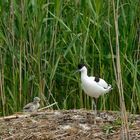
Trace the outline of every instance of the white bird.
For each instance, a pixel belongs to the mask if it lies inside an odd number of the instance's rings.
[[[35,97],[33,101],[34,102],[28,103],[28,104],[24,106],[23,111],[26,112],[37,112],[39,107],[40,107],[40,103],[38,102],[40,102],[40,98],[39,97]]]
[[[105,95],[103,94],[107,93],[112,90],[112,89],[111,85],[107,84],[103,79],[97,77],[89,76],[87,74],[87,69],[85,65],[83,64],[79,64],[78,67],[78,71],[82,72],[81,73],[81,84],[84,91],[88,96],[93,97],[93,99],[95,99],[93,103],[94,103],[95,114],[95,118],[96,118],[97,110],[96,106],[98,97],[101,95]]]

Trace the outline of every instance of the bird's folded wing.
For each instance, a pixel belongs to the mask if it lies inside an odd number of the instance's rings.
[[[100,86],[103,88],[107,89],[108,88],[108,84],[102,79],[100,77],[98,82],[95,81],[95,77],[90,77],[90,79],[91,79],[95,82]]]
[[[25,105],[23,109],[29,109],[32,105],[32,103],[28,103],[30,104]]]

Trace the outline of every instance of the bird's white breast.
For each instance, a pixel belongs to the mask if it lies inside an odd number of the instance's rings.
[[[36,105],[36,109],[37,109],[41,106],[40,105],[38,102]]]

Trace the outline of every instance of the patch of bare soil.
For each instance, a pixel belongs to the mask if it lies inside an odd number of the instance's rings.
[[[54,111],[50,110],[45,110],[47,111],[40,112],[33,114],[16,115],[5,117],[7,118],[0,118],[0,139],[3,140],[107,140],[105,139],[112,140],[120,140],[121,138],[121,123],[120,114],[117,112],[101,112],[99,113],[97,118],[96,119],[96,124],[94,124],[94,116],[93,111],[79,110],[59,110]],[[134,140],[139,140],[140,138],[140,115],[129,115],[129,128],[130,138]]]

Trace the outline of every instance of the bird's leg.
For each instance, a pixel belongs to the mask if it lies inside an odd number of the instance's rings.
[[[92,110],[93,108],[96,114],[97,112],[97,103],[98,99],[97,98],[93,98],[92,103]]]
[[[97,112],[97,101],[98,99],[97,98],[93,98],[92,105],[92,106],[94,109],[94,116],[95,114],[94,124],[96,124],[96,120]]]

